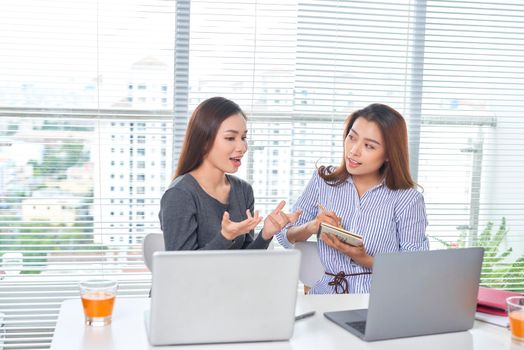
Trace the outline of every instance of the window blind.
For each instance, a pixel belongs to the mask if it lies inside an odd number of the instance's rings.
[[[32,349],[49,348],[61,301],[79,296],[78,281],[89,278],[111,278],[119,281],[118,297],[146,296],[150,287],[150,275],[142,261],[141,244],[144,234],[160,231],[157,217],[160,197],[170,180],[172,163],[175,63],[176,5],[175,1],[49,1],[7,1],[0,3],[0,74],[2,78],[0,89],[0,312],[2,316],[0,349]]]
[[[5,316],[5,348],[48,348],[60,301],[77,295],[76,282],[85,276],[106,276],[120,280],[120,296],[144,296],[151,282],[141,260],[140,241],[144,234],[158,231],[158,201],[169,180],[178,154],[188,115],[205,98],[220,95],[234,100],[249,114],[249,151],[239,174],[253,185],[257,208],[265,215],[283,198],[292,206],[318,164],[337,166],[342,155],[341,125],[348,113],[374,102],[387,103],[401,112],[408,121],[412,171],[424,191],[429,221],[428,233],[432,249],[482,245],[487,249],[481,283],[494,287],[524,291],[523,187],[519,182],[523,159],[524,63],[524,6],[517,0],[495,3],[488,1],[281,1],[259,0],[183,1],[79,2],[18,0],[0,2],[0,72],[3,78],[0,96],[0,249],[3,256],[0,281],[0,310]]]
[[[272,1],[192,1],[191,30],[190,108],[209,96],[224,95],[238,102],[249,114],[250,146],[247,165],[238,173],[253,184],[258,209],[267,214],[281,198],[292,204],[300,194],[317,165],[339,164],[342,149],[341,130],[343,121],[350,112],[375,102],[386,103],[400,111],[408,121],[411,171],[424,192],[430,225],[427,232],[433,249],[474,246],[484,246],[486,251],[482,285],[523,291],[524,287],[522,195],[519,179],[524,148],[519,136],[522,131],[524,52],[522,48],[524,6],[516,0],[497,3],[486,1],[286,1],[276,3]]]
[[[524,193],[519,181],[522,165],[524,145],[519,135],[524,127],[522,116],[524,104],[524,52],[522,48],[524,29],[524,5],[516,1],[494,3],[487,1],[428,1],[426,10],[422,102],[422,122],[419,181],[425,186],[431,224],[429,232],[432,237],[442,239],[446,246],[482,246],[486,248],[482,278],[482,283],[494,287],[524,291],[524,248],[522,212]],[[424,125],[425,120],[432,122]]]

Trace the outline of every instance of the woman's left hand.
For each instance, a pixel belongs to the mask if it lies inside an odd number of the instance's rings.
[[[262,237],[266,240],[271,239],[275,234],[279,232],[288,224],[296,222],[300,215],[302,211],[298,209],[296,212],[288,214],[282,211],[286,203],[285,201],[281,201],[275,209],[268,215],[264,221],[262,232]]]
[[[368,255],[363,245],[359,246],[353,246],[343,242],[335,236],[330,234],[322,233],[319,238],[323,241],[329,246],[339,251],[348,256],[357,263],[362,266],[371,269],[373,265],[373,256]]]

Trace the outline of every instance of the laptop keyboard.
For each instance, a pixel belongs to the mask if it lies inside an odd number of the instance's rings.
[[[365,335],[366,321],[357,321],[355,322],[346,322],[347,325]]]

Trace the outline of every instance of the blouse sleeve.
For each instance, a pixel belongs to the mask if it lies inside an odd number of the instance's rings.
[[[398,214],[396,219],[398,240],[399,238],[400,251],[412,251],[429,250],[429,242],[426,235],[426,228],[428,223],[426,213],[425,204],[423,196],[420,192],[414,190],[415,194],[414,198],[405,205]]]

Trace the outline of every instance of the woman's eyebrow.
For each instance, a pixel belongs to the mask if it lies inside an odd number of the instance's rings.
[[[378,145],[381,145],[380,142],[377,141],[373,139],[369,138],[365,138],[363,139],[372,143],[374,143]]]
[[[374,143],[378,145],[381,145],[381,143],[373,139],[369,138],[364,138],[365,141],[366,139],[366,141]],[[354,129],[352,128],[351,127],[350,132],[352,132],[358,136],[359,136],[359,133]]]
[[[234,129],[231,129],[223,131],[223,133],[227,133],[240,134],[240,131]],[[243,135],[245,135],[249,132],[247,130],[243,132]]]

